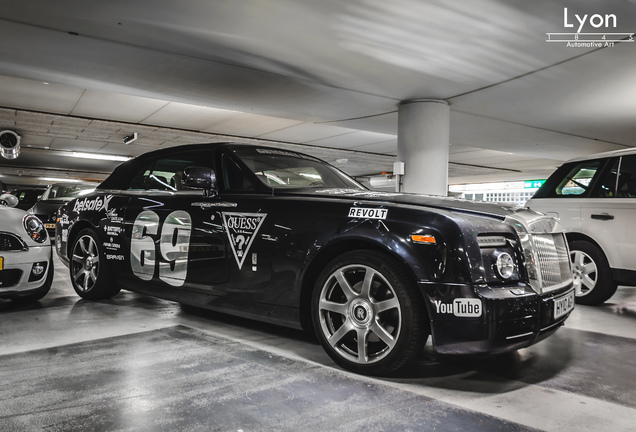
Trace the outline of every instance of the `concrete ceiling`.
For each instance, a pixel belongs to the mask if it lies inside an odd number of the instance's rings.
[[[16,130],[22,137],[22,154],[15,160],[0,159],[0,180],[9,183],[47,183],[41,177],[70,177],[100,180],[118,163],[65,157],[75,151],[132,157],[156,148],[194,142],[237,141],[295,148],[324,158],[356,177],[390,171],[397,152],[397,109],[400,101],[431,98],[447,100],[451,106],[450,184],[544,178],[564,160],[581,155],[636,146],[636,43],[625,42],[609,47],[581,48],[546,42],[546,32],[576,32],[579,17],[589,15],[581,32],[636,33],[636,2],[629,0],[534,0],[445,0],[431,1],[409,0],[187,0],[3,0],[0,14],[0,129]],[[599,26],[608,14],[615,15],[616,27]],[[124,146],[123,137],[137,132],[138,140]]]

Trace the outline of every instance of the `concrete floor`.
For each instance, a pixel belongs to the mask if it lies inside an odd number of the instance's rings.
[[[337,368],[310,334],[184,307],[174,303],[123,291],[111,301],[92,302],[79,299],[71,288],[65,267],[57,262],[53,290],[40,302],[23,307],[0,299],[0,431],[270,431],[287,430],[318,431],[472,431],[476,430],[633,431],[636,426],[636,288],[623,287],[606,305],[597,308],[578,306],[564,327],[544,342],[511,355],[488,359],[440,358],[427,346],[416,363],[394,377],[379,379],[356,375]]]

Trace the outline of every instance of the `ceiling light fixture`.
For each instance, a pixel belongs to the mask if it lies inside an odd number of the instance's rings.
[[[65,178],[45,177],[38,177],[38,180],[50,182],[81,182],[81,180],[75,179]]]
[[[126,136],[123,139],[123,143],[127,145],[130,144],[136,140],[137,140],[138,136],[138,133],[133,133],[132,135]]]
[[[69,153],[62,153],[70,157],[89,159],[104,160],[115,161],[119,161],[123,162],[132,159],[131,157],[114,155],[102,154],[94,153],[74,152]]]
[[[5,130],[0,133],[0,155],[7,159],[14,159],[18,157],[20,153],[20,143],[21,137],[15,132],[11,130]]]

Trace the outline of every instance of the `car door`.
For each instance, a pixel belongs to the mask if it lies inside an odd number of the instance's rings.
[[[581,217],[582,231],[588,234],[600,245],[607,257],[611,267],[617,269],[636,270],[636,232],[633,228],[636,211],[636,155],[618,157],[611,161],[611,168],[605,171],[590,197],[584,200],[581,206]]]
[[[214,154],[213,150],[195,150],[169,154],[150,160],[134,175],[126,192],[131,198],[126,211],[126,221],[130,235],[130,253],[129,260],[134,280],[149,282],[165,295],[172,297],[170,291],[175,289],[196,291],[204,293],[213,293],[216,287],[228,280],[228,251],[220,209],[226,206],[231,208],[234,204],[221,202],[218,197],[206,198],[201,189],[188,189],[182,185],[183,169],[195,166],[213,168]]]
[[[228,283],[222,289],[225,296],[240,305],[246,305],[250,303],[271,304],[276,302],[271,283],[272,276],[275,270],[272,265],[272,259],[277,254],[276,245],[271,234],[275,229],[276,221],[280,221],[279,208],[274,204],[277,200],[273,197],[270,189],[263,187],[240,162],[232,156],[230,152],[221,152],[217,157],[219,195],[218,202],[225,203],[222,208],[217,207],[222,222],[225,239],[228,249],[228,257],[229,276]]]

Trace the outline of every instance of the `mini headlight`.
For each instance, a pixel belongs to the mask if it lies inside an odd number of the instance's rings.
[[[503,252],[498,255],[495,266],[498,274],[501,278],[505,279],[509,279],[514,273],[515,269],[515,265],[512,257],[507,252]]]
[[[39,218],[31,214],[29,214],[24,217],[23,222],[24,227],[28,235],[35,241],[39,243],[44,243],[47,239],[47,232]]]

